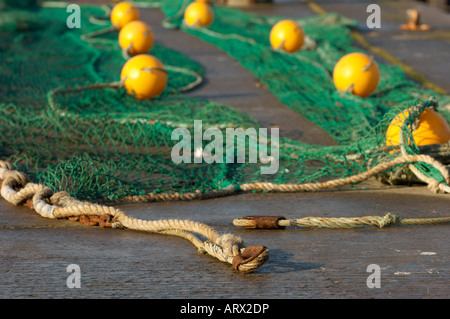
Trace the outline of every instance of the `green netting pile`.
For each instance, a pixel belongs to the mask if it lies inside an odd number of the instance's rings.
[[[301,183],[325,180],[353,175],[396,155],[381,150],[385,144],[385,131],[391,119],[401,110],[414,104],[420,99],[426,101],[434,95],[442,106],[450,102],[450,98],[425,89],[408,79],[399,67],[379,63],[382,75],[378,90],[370,97],[364,99],[335,91],[330,75],[335,64],[344,54],[361,50],[353,46],[349,30],[355,23],[335,14],[311,17],[299,20],[308,37],[307,46],[298,53],[290,55],[274,51],[270,48],[268,35],[273,24],[283,18],[260,16],[225,7],[215,7],[215,21],[209,29],[189,29],[183,26],[181,12],[189,1],[175,0],[142,1],[150,6],[161,8],[167,15],[164,26],[181,30],[215,45],[237,60],[263,83],[287,106],[324,129],[340,145],[329,147],[312,145],[281,137],[279,145],[279,168],[276,174],[261,175],[261,163],[205,163],[175,164],[171,156],[172,147],[178,142],[171,139],[173,129],[180,127],[192,130],[194,120],[203,120],[203,128],[216,127],[224,131],[226,127],[260,128],[257,120],[229,106],[186,96],[178,90],[196,80],[188,73],[169,69],[169,83],[164,93],[155,99],[140,101],[126,94],[125,90],[111,88],[75,90],[62,94],[51,94],[57,90],[98,83],[108,83],[120,80],[120,71],[125,62],[117,41],[117,32],[87,39],[82,36],[108,27],[110,23],[94,23],[90,17],[108,14],[102,6],[82,5],[82,29],[68,29],[66,7],[36,6],[34,1],[0,1],[0,158],[9,161],[35,181],[46,185],[56,191],[64,190],[74,197],[91,200],[116,200],[129,195],[220,190],[228,186],[258,181],[270,181],[274,183]],[[150,53],[167,65],[203,74],[203,67],[180,53],[156,43]],[[427,174],[439,176],[432,168],[424,166],[420,169]],[[414,154],[420,150],[412,142],[407,151]],[[448,122],[450,116],[448,110],[441,109]]]

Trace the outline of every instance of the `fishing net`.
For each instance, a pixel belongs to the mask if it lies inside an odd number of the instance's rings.
[[[261,175],[261,168],[268,163],[238,162],[234,153],[234,161],[175,163],[170,155],[177,140],[171,140],[174,128],[185,128],[194,136],[194,120],[202,120],[202,129],[217,128],[226,136],[226,128],[261,128],[257,120],[229,106],[185,95],[181,89],[187,87],[203,75],[203,67],[179,52],[156,43],[150,53],[160,59],[167,67],[169,78],[168,85],[163,94],[154,99],[141,101],[127,94],[124,89],[94,86],[119,81],[121,69],[125,61],[117,41],[117,31],[92,37],[88,36],[111,25],[107,20],[100,23],[91,18],[106,16],[108,11],[104,6],[82,5],[81,28],[68,29],[66,6],[36,5],[36,1],[0,1],[0,156],[37,183],[43,184],[55,191],[65,191],[75,198],[96,201],[113,201],[148,194],[193,193],[208,193],[253,182],[290,183],[299,184],[341,178],[357,174],[399,155],[386,148],[385,132],[392,118],[404,109],[421,103],[423,108],[434,107],[449,121],[449,97],[424,88],[408,79],[399,67],[380,63],[381,80],[375,94],[365,99],[336,91],[330,76],[336,63],[344,54],[361,50],[353,46],[350,31],[355,23],[336,14],[319,15],[298,20],[307,35],[306,47],[298,53],[288,54],[271,50],[268,38],[271,26],[282,18],[261,16],[226,7],[215,6],[215,21],[211,27],[190,29],[183,25],[182,12],[189,1],[175,0],[138,2],[162,9],[167,14],[163,26],[181,30],[215,45],[237,60],[287,106],[322,128],[337,142],[338,146],[318,146],[283,137],[279,139],[279,161],[277,173]],[[418,155],[422,150],[414,144],[410,132],[415,117],[411,115],[411,124],[403,128],[406,139],[405,152]],[[444,184],[443,176],[429,164],[415,164],[420,171]],[[262,146],[247,137],[245,150],[248,157],[250,148]],[[269,140],[268,157],[275,148]],[[191,146],[192,159],[198,150]],[[202,141],[204,148],[210,141]],[[215,152],[214,156],[228,156]]]

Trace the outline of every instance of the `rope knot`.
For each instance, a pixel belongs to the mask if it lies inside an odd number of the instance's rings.
[[[239,254],[239,250],[241,247],[243,243],[242,239],[240,237],[230,234],[225,234],[218,237],[215,241],[215,243],[223,248],[223,249],[227,254],[231,256],[235,256]]]
[[[58,192],[54,194],[50,197],[50,200],[53,205],[59,206],[66,207],[68,202],[71,201],[70,195],[66,192],[61,191],[63,192]]]
[[[394,225],[397,223],[398,219],[396,216],[390,213],[389,213],[385,215],[385,216],[380,219],[379,223],[379,227],[382,228],[388,226]]]

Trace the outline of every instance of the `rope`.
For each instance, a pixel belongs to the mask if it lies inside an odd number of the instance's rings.
[[[58,94],[70,93],[75,92],[80,92],[85,90],[98,89],[110,88],[119,89],[124,87],[124,82],[126,78],[119,81],[107,83],[96,83],[84,85],[68,88],[57,88],[52,90],[47,93],[47,100],[49,104],[52,109],[57,110],[56,103],[54,100],[54,96]],[[198,73],[194,71],[184,68],[169,65],[165,65],[164,68],[146,68],[142,70],[159,70],[167,73],[167,71],[182,73],[195,77],[195,79],[190,83],[182,87],[176,89],[177,91],[182,92],[186,92],[192,90],[196,88],[203,83],[203,77]]]
[[[237,271],[245,273],[252,272],[263,264],[268,258],[268,249],[264,247],[256,250],[258,255],[248,257],[249,251],[252,252],[254,248],[250,247],[245,248],[241,238],[231,234],[221,234],[205,224],[188,220],[173,219],[152,221],[135,218],[127,215],[121,210],[114,207],[79,201],[71,197],[65,192],[59,192],[55,193],[47,187],[41,184],[30,183],[25,174],[14,170],[9,162],[0,161],[1,196],[12,205],[19,205],[30,199],[32,203],[31,207],[42,217],[53,219],[87,216],[101,216],[108,215],[112,217],[111,227],[118,229],[127,229],[181,237],[188,240],[202,253],[206,253],[222,261],[232,264]],[[200,235],[208,239],[204,242],[194,234]]]
[[[183,22],[182,29],[189,30],[193,30],[201,32],[208,35],[212,37],[215,37],[223,40],[227,40],[231,39],[249,43],[250,44],[255,45],[257,44],[255,40],[251,38],[245,37],[238,34],[232,33],[228,34],[224,34],[217,32],[216,32],[205,27],[190,26],[186,26]]]
[[[9,202],[14,205],[18,205],[32,197],[32,206],[41,216],[52,219],[86,216],[100,216],[107,215],[112,216],[111,228],[123,228],[177,236],[189,240],[200,252],[209,254],[221,260],[232,264],[235,257],[243,253],[242,242],[240,238],[230,234],[221,235],[207,225],[187,220],[170,220],[148,221],[127,216],[123,211],[113,207],[83,202],[72,198],[65,192],[54,193],[48,188],[40,184],[30,183],[24,174],[13,170],[9,163],[0,160],[0,180],[4,180],[1,186],[1,195]],[[332,218],[310,217],[288,220],[277,217],[276,223],[279,227],[328,228],[343,229],[373,226],[381,228],[390,226],[413,225],[432,225],[450,223],[450,217],[402,219],[388,213],[385,217],[375,216],[369,216],[354,218]],[[189,194],[166,194],[154,195],[152,199],[149,193],[145,200],[203,199],[229,195],[235,193],[235,188],[231,186],[223,191],[219,191],[208,194],[197,193]],[[257,268],[268,259],[268,249],[264,249],[261,259],[245,265],[241,272],[250,272]],[[234,219],[233,224],[240,227],[255,228],[253,218]],[[208,239],[205,243],[191,233],[197,233]],[[144,198],[134,198],[134,200],[141,200]]]
[[[344,217],[338,218],[308,217],[297,219],[285,219],[282,217],[258,216],[251,216],[233,220],[233,225],[246,228],[283,228],[288,227],[311,228],[351,229],[365,227],[377,227],[382,228],[392,226],[419,225],[434,225],[450,223],[450,217],[428,218],[417,218],[403,219],[395,216],[395,215],[389,213],[384,216],[370,216],[351,218]],[[259,224],[258,218],[267,220],[269,218],[277,218],[274,222],[276,226],[268,227],[263,227],[269,223]]]
[[[372,56],[370,56],[370,59],[367,65],[363,68],[363,72],[367,72],[373,64],[374,62],[374,57]]]
[[[257,190],[262,191],[292,192],[311,191],[317,191],[346,185],[359,183],[368,179],[369,178],[386,171],[398,165],[414,162],[420,162],[429,164],[436,168],[443,176],[447,184],[450,182],[449,174],[445,166],[428,155],[404,155],[391,161],[382,163],[379,164],[365,172],[345,178],[318,183],[292,184],[275,184],[266,182],[262,183],[249,183],[240,185],[240,189],[244,191],[253,191]],[[427,180],[430,190],[435,193],[443,193],[448,192],[448,185],[443,184],[434,179],[431,178]]]
[[[217,198],[233,195],[237,194],[238,190],[232,185],[231,185],[221,190],[215,190],[208,192],[203,193],[199,191],[186,193],[158,193],[160,194],[151,193],[140,195],[132,195],[123,197],[118,200],[118,202],[153,202],[155,201],[160,202],[182,200],[180,201],[191,200],[201,200]]]
[[[241,191],[246,192],[257,191],[280,192],[294,192],[319,191],[342,186],[359,183],[399,165],[418,162],[430,164],[440,172],[448,185],[450,179],[447,167],[428,155],[405,155],[397,158],[391,161],[379,164],[367,171],[350,177],[318,183],[294,184],[276,184],[263,182],[249,183],[238,185],[230,185],[224,189],[205,192],[198,191],[186,193],[150,193],[139,195],[134,195],[126,196],[114,201],[115,202],[160,202],[181,200],[182,201],[201,200],[219,198],[232,195],[237,195]],[[434,193],[449,193],[449,187],[432,178],[427,178],[428,188]]]
[[[186,92],[192,90],[197,87],[203,83],[203,77],[198,73],[189,69],[168,65],[164,65],[165,69],[174,72],[182,73],[188,75],[195,77],[195,80],[190,83],[187,85],[177,89],[181,92]]]
[[[117,30],[114,26],[111,25],[111,26],[101,29],[85,34],[83,34],[79,37],[83,40],[87,40],[103,35],[111,33]]]
[[[116,81],[118,82],[102,83],[95,83],[66,88],[57,88],[50,90],[47,94],[47,100],[50,107],[52,109],[60,115],[62,116],[71,115],[58,108],[54,98],[55,95],[60,94],[76,92],[80,92],[85,90],[96,89],[112,88],[117,89],[123,88],[124,84],[123,81]]]

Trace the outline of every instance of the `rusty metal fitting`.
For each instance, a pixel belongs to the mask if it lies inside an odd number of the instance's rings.
[[[34,209],[33,200],[31,199],[27,199],[22,205],[31,209]]]
[[[81,215],[79,219],[79,221],[83,224],[87,226],[95,226],[97,225],[99,220],[98,216],[93,216]]]
[[[246,248],[245,248],[241,254],[234,257],[232,263],[233,266],[237,271],[245,273],[250,272],[254,270],[253,268],[247,271],[240,269],[239,269],[241,265],[246,264],[253,261],[261,256],[267,249],[266,247],[262,246],[250,246]],[[265,260],[258,261],[258,267],[264,263],[267,259],[263,259]]]
[[[99,226],[105,228],[111,228],[112,226],[111,217],[112,216],[108,214],[104,214],[100,216],[99,221]]]
[[[279,226],[278,223],[279,220],[285,220],[286,218],[282,216],[245,216],[247,217],[243,217],[243,219],[250,220],[254,222],[248,225],[249,226],[244,226],[244,228],[253,229],[283,229],[286,227],[282,226]]]
[[[89,226],[99,226],[103,228],[110,228],[112,227],[111,216],[108,214],[104,214],[100,216],[94,215],[87,216],[89,215],[74,216],[68,217],[69,220],[74,221],[78,221],[83,224]]]

